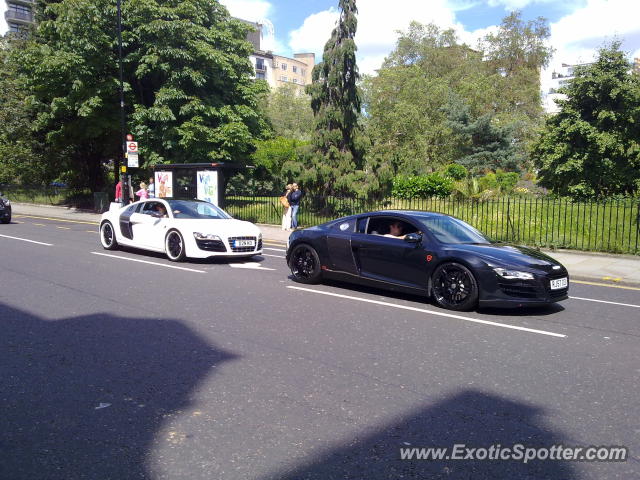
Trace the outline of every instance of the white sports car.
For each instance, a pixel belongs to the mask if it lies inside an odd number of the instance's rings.
[[[262,253],[262,235],[260,229],[252,223],[235,219],[221,209],[210,203],[198,200],[178,200],[154,198],[136,202],[121,208],[113,208],[103,214],[100,223],[100,237],[103,248],[110,250],[116,249],[119,245],[166,253],[170,261],[182,261],[185,257],[198,258],[206,258],[214,256],[241,257],[248,257]]]

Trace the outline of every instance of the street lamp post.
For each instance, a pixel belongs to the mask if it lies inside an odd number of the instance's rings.
[[[116,172],[116,174],[120,173],[121,189],[121,199],[123,206],[127,204],[125,197],[125,190],[128,199],[129,194],[128,181],[127,183],[126,152],[126,146],[125,133],[126,125],[124,95],[123,70],[122,47],[122,29],[121,0],[117,0],[117,24],[118,46],[119,75],[120,113],[120,133],[121,155],[121,162],[116,162],[116,168],[122,162],[121,172]]]

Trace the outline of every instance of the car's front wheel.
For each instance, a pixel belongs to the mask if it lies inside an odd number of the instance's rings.
[[[289,264],[292,274],[295,280],[301,283],[311,284],[319,282],[322,275],[319,257],[315,249],[309,245],[305,244],[300,244],[295,247],[291,253]]]
[[[100,227],[100,238],[103,248],[109,250],[115,250],[118,246],[114,229],[112,223],[108,221],[104,221]]]
[[[181,234],[176,230],[171,230],[167,235],[165,239],[165,248],[166,254],[169,260],[176,262],[181,261],[185,258],[185,249],[184,240]]]
[[[432,277],[432,295],[438,305],[447,309],[459,311],[468,311],[473,309],[477,306],[479,294],[477,282],[472,272],[466,267],[458,263],[448,262],[437,267]]]

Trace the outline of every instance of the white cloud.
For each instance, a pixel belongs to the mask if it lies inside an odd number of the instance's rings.
[[[548,69],[542,73],[543,92],[550,81],[551,72],[560,70],[562,63],[570,64],[589,63],[596,58],[598,49],[603,46],[605,42],[609,42],[617,38],[622,41],[622,50],[631,52],[632,57],[640,57],[640,24],[637,20],[640,9],[638,5],[638,0],[587,0],[586,4],[551,25],[551,38],[550,42],[556,51]]]
[[[468,7],[467,3],[459,3],[458,7],[451,7],[447,0],[395,0],[390,9],[388,0],[364,0],[358,3],[358,28],[356,36],[356,43],[358,47],[358,62],[361,73],[373,73],[381,64],[384,58],[394,49],[398,36],[398,31],[407,31],[411,21],[416,21],[423,24],[434,23],[443,28],[455,27],[468,38],[471,34],[464,32],[462,28],[455,20],[455,10]],[[325,45],[338,19],[339,12],[334,8],[308,15],[301,27],[289,33],[289,47],[295,52],[314,52],[320,59]]]
[[[265,0],[219,0],[229,11],[232,16],[246,20],[255,21],[265,18],[272,12],[272,4]]]

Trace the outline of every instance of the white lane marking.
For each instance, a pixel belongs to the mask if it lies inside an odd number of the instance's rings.
[[[270,268],[262,267],[260,263],[256,262],[247,262],[243,263],[229,263],[229,266],[235,268],[247,269],[266,270],[274,271],[275,269]]]
[[[579,300],[595,302],[600,303],[610,304],[624,306],[636,308],[640,308],[640,305],[629,304],[600,300],[586,298],[569,296],[570,299],[575,299]]]
[[[463,316],[413,307],[375,300],[339,294],[300,287],[292,286],[287,286],[287,288],[310,292],[342,298],[370,303],[397,308],[440,316],[458,319],[470,322],[517,330],[562,338],[566,338],[566,335],[552,332],[505,324]]]
[[[171,265],[155,262],[148,261],[113,255],[97,252],[91,252],[92,254],[114,258],[124,260],[142,263],[159,266],[161,267],[170,268],[199,273],[206,273],[206,271]]]
[[[0,235],[0,237],[8,238],[16,240],[18,240],[41,245],[49,246],[53,246],[53,244],[36,241],[23,238],[10,236],[6,235]]]
[[[264,254],[264,253],[260,255],[262,256],[269,257],[279,258],[283,259],[287,257],[278,255]]]
[[[265,250],[268,250],[282,252],[286,252],[286,249],[281,249],[266,247],[262,248]]]

